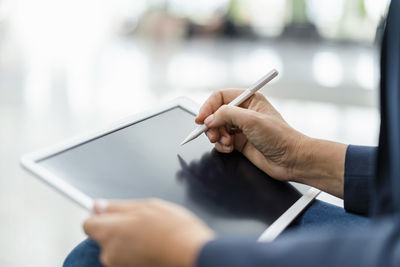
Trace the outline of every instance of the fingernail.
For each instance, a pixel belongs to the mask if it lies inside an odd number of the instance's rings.
[[[220,143],[221,141],[222,145],[227,146],[228,140],[229,142],[228,137],[224,136],[222,136],[220,140]]]
[[[222,147],[223,151],[228,152],[230,152],[231,149],[230,146],[228,146],[222,145]]]
[[[204,124],[206,124],[206,125],[211,123],[212,122],[214,118],[214,114],[209,115],[206,119],[205,118]]]
[[[99,214],[104,213],[107,209],[108,205],[108,201],[105,199],[99,199],[95,201],[94,208],[94,213]]]
[[[214,136],[213,135],[210,131],[206,131],[206,134],[209,139],[210,139]]]

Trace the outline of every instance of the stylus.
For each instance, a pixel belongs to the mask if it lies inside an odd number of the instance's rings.
[[[241,94],[228,104],[230,106],[238,106],[241,104],[263,87],[274,78],[278,75],[278,71],[276,69],[272,69],[271,71],[261,78],[258,81],[248,88]],[[193,140],[199,136],[203,133],[208,130],[208,127],[204,124],[199,126],[188,135],[181,144],[181,146]]]

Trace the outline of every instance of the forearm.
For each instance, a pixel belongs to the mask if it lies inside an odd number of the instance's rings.
[[[400,254],[397,252],[400,245],[398,218],[391,218],[367,226],[347,229],[343,231],[330,232],[324,231],[316,231],[311,234],[306,231],[304,233],[301,231],[289,233],[273,242],[268,243],[264,243],[253,241],[243,241],[243,238],[235,240],[231,239],[222,239],[209,242],[201,251],[197,260],[197,267],[230,266],[322,266],[328,267],[341,266],[363,266],[367,267],[384,266],[399,266],[400,260]]]
[[[335,196],[343,198],[344,190],[344,170],[347,145],[340,143],[305,137],[297,152],[298,159],[293,169],[291,177],[292,181],[310,185]]]

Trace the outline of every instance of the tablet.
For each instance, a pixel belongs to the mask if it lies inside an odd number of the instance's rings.
[[[21,160],[22,165],[42,180],[87,210],[92,210],[93,199],[103,198],[108,199],[126,199],[159,198],[179,204],[192,211],[221,236],[233,235],[259,238],[261,240],[272,240],[318,195],[320,191],[303,185],[276,181],[257,168],[239,152],[225,154],[217,152],[207,138],[203,135],[183,146],[179,144],[195,127],[194,120],[198,105],[186,98],[180,98],[163,106],[126,119],[106,129],[39,152],[26,155]]]

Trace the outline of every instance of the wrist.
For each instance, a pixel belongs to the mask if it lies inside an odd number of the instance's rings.
[[[303,183],[304,176],[307,176],[307,172],[309,171],[310,167],[313,163],[312,162],[314,159],[314,139],[300,133],[298,133],[294,141],[292,146],[291,153],[293,156],[291,168],[290,170],[289,181]]]
[[[344,171],[345,157],[347,145],[340,143],[317,139],[308,137],[303,135],[297,149],[296,158],[296,163],[293,169],[292,174],[291,181],[297,182],[315,187],[339,197],[343,196]]]

